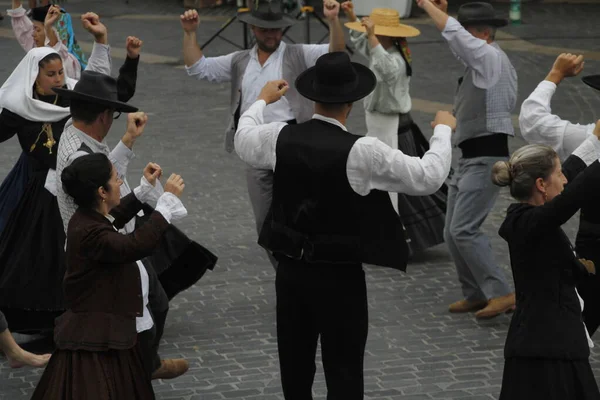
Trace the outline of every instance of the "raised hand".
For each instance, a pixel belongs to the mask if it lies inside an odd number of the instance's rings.
[[[437,111],[435,119],[431,123],[432,128],[434,128],[438,125],[446,125],[450,127],[454,131],[456,128],[456,119],[450,112],[446,111]]]
[[[172,174],[167,181],[163,191],[171,193],[178,197],[180,197],[185,187],[184,181],[181,176],[176,174]]]
[[[552,71],[559,73],[562,77],[573,77],[579,74],[583,70],[584,66],[584,59],[583,55],[579,55],[567,53],[563,53],[558,56],[553,65]]]
[[[335,0],[325,0],[323,1],[324,9],[324,16],[329,20],[335,20],[339,15],[340,7],[340,3]]]
[[[284,80],[274,80],[266,83],[261,92],[258,99],[263,100],[268,104],[274,103],[281,99],[282,96],[286,93],[289,88],[289,84]]]
[[[196,32],[198,28],[199,24],[199,16],[196,10],[188,10],[183,13],[185,14],[180,15],[181,24],[184,31],[189,33]]]
[[[150,162],[151,163],[148,163],[143,172],[144,176],[149,183],[153,186],[157,185],[156,184],[157,179],[161,179],[160,178],[162,174],[162,170],[160,166],[158,164]]]
[[[353,5],[352,1],[346,1],[342,3],[341,4],[341,9],[344,11],[350,22],[355,22],[357,19],[354,9],[354,5]]]
[[[375,36],[375,24],[371,21],[369,17],[363,17],[361,21],[361,25],[366,29],[367,37],[371,37]]]
[[[107,35],[107,29],[105,25],[100,22],[100,18],[97,14],[92,12],[88,12],[81,16],[82,24],[85,29],[94,36],[97,41],[100,39],[106,39]]]
[[[131,59],[137,59],[139,56],[141,48],[143,44],[143,41],[134,36],[130,36],[126,38],[126,43],[127,57]]]
[[[431,3],[435,5],[437,8],[446,13],[447,13],[448,4],[447,0],[431,0]]]
[[[148,120],[148,116],[143,112],[136,112],[134,113],[129,113],[127,120],[127,128],[126,135],[128,135],[134,140],[141,136]]]
[[[59,7],[55,5],[52,5],[49,9],[44,22],[44,26],[47,27],[51,27],[56,23],[60,16],[61,12]]]

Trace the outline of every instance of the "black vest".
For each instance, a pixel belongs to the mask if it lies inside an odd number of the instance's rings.
[[[348,154],[360,136],[353,135],[330,123],[314,119],[298,125],[288,125],[280,132],[276,146],[276,165],[274,177],[272,206],[259,237],[259,244],[275,254],[312,263],[327,263],[336,264],[365,263],[389,267],[405,271],[408,255],[408,250],[401,221],[394,209],[387,192],[372,190],[366,197],[355,193],[348,181],[346,169]]]

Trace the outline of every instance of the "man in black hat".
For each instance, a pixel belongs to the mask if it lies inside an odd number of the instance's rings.
[[[476,311],[475,318],[491,318],[514,309],[515,298],[503,272],[494,259],[489,239],[481,229],[482,224],[493,207],[499,193],[499,187],[492,184],[490,177],[491,170],[495,162],[508,160],[508,137],[514,135],[511,113],[516,105],[517,95],[517,74],[509,59],[494,40],[497,28],[507,25],[508,21],[497,16],[491,4],[482,2],[466,3],[459,8],[457,19],[447,16],[447,0],[417,0],[418,5],[428,13],[456,56],[467,67],[455,95],[454,111],[457,121],[457,130],[452,143],[461,148],[461,157],[449,184],[447,209],[444,236],[455,263],[464,298],[450,305],[448,311],[456,313]]]
[[[563,171],[569,180],[575,175],[586,167],[586,163],[579,157],[572,157],[576,149],[580,147],[586,140],[591,140],[596,146],[600,146],[600,142],[596,138],[594,132],[597,128],[597,123],[592,122],[583,125],[565,120],[556,115],[552,114],[551,101],[560,83],[566,78],[579,75],[584,69],[584,55],[562,53],[558,56],[545,79],[536,88],[522,104],[519,118],[521,133],[527,142],[551,146],[558,154],[562,163]],[[577,256],[593,261],[596,267],[600,267],[600,210],[593,206],[584,206],[581,210],[579,227],[576,238],[575,245]],[[584,302],[583,317],[589,335],[593,335],[600,325],[600,272],[578,283],[577,289]],[[582,78],[583,82],[596,90],[600,90],[600,75],[590,75]]]
[[[66,194],[62,186],[61,177],[62,171],[76,159],[90,153],[103,153],[110,158],[123,182],[120,188],[122,197],[132,192],[126,178],[128,164],[133,156],[132,148],[135,142],[143,133],[147,120],[147,115],[134,107],[118,101],[117,81],[110,76],[95,72],[84,71],[81,78],[72,90],[57,88],[52,89],[60,96],[71,99],[71,112],[73,123],[64,130],[59,145],[56,166],[58,202],[65,229],[76,209],[73,199]],[[145,367],[152,379],[172,379],[186,372],[189,366],[185,359],[159,360],[158,349],[169,307],[168,298],[153,268],[145,263],[138,263],[140,273],[144,305],[144,315],[135,319],[143,352]],[[105,142],[114,119],[119,117],[122,112],[130,113],[127,117],[127,131],[116,147],[111,150]],[[125,227],[122,233],[132,233],[135,229],[135,221],[130,221]]]
[[[205,57],[197,44],[196,33],[199,22],[198,13],[194,10],[187,11],[180,17],[184,32],[184,58],[188,75],[215,82],[231,82],[230,120],[226,130],[225,147],[228,152],[233,152],[233,139],[239,116],[246,111],[258,96],[263,85],[269,81],[281,79],[293,81],[305,70],[313,65],[320,56],[330,51],[344,51],[345,47],[344,33],[338,17],[340,4],[334,0],[324,0],[324,13],[329,22],[330,34],[330,43],[324,45],[302,44],[287,44],[282,41],[283,29],[298,22],[283,12],[280,0],[259,0],[251,11],[239,14],[239,19],[251,26],[257,43],[252,49],[235,52],[221,57]],[[246,173],[249,196],[255,218],[258,234],[272,201],[272,171],[249,168]],[[267,107],[265,114],[265,122],[285,122],[294,123],[309,120],[312,114],[312,102],[302,97],[293,87],[285,98]],[[271,256],[271,262],[276,265],[275,261]]]
[[[268,104],[276,103],[290,87],[282,80],[267,83],[256,102],[242,115],[235,138],[235,148],[241,159],[255,168],[274,170],[272,209],[260,233],[259,244],[272,253],[279,263],[276,274],[277,318],[277,336],[283,391],[286,399],[310,399],[315,370],[315,356],[319,335],[329,399],[363,399],[363,363],[368,327],[368,317],[365,276],[362,267],[363,262],[405,271],[408,253],[401,222],[392,205],[387,191],[406,193],[410,195],[429,195],[440,188],[448,174],[451,160],[450,136],[456,120],[449,112],[438,112],[432,126],[434,130],[430,150],[421,158],[407,156],[373,137],[364,137],[348,133],[345,124],[353,103],[366,96],[374,89],[376,82],[373,72],[363,65],[351,62],[347,52],[335,52],[320,57],[316,64],[298,77],[295,87],[301,95],[315,102],[314,115],[309,121],[295,125],[282,122],[264,123],[264,112]]]

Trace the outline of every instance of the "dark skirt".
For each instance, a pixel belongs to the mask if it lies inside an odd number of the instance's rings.
[[[22,196],[12,213],[4,230],[0,235],[0,308],[4,313],[12,332],[32,333],[53,329],[53,319],[64,310],[62,283],[65,271],[65,236],[56,197],[44,188],[47,171],[35,171],[30,173],[30,178]]]
[[[445,183],[437,192],[428,196],[410,196],[400,193],[398,195],[398,211],[410,240],[410,249],[413,254],[444,242],[443,234],[447,200],[447,187]],[[418,126],[411,121],[409,116],[401,115],[398,134],[398,149],[408,156],[422,157],[429,148],[428,140],[424,136]]]
[[[600,400],[600,393],[594,375],[588,360],[578,360],[574,361],[562,360],[521,358],[512,358],[505,361],[501,392],[499,400],[530,400],[534,399],[555,400]]]
[[[123,399],[132,400],[147,400],[155,398],[151,382],[143,367],[141,351],[138,344],[134,348],[127,350],[112,350],[101,352],[58,350],[52,356],[32,396],[32,400],[42,399],[49,400],[76,400],[80,399],[93,400]]]
[[[28,156],[22,152],[20,157],[0,186],[0,233],[3,231],[9,219],[11,214],[18,204],[26,188],[29,177]]]

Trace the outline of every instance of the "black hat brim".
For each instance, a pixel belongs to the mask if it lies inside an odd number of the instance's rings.
[[[65,99],[86,101],[92,103],[106,106],[117,111],[126,113],[137,112],[139,109],[126,103],[118,101],[114,101],[101,98],[82,93],[67,89],[57,87],[52,89],[54,92]]]
[[[374,89],[376,85],[376,77],[372,71],[367,67],[359,63],[351,62],[358,76],[358,82],[357,86],[351,93],[343,94],[338,93],[334,90],[326,93],[320,93],[314,87],[314,83],[316,79],[316,66],[311,67],[298,76],[295,83],[297,91],[303,96],[313,101],[320,103],[334,104],[353,103],[369,95]]]
[[[463,26],[486,25],[492,26],[498,28],[503,27],[508,25],[508,19],[504,18],[499,18],[475,19],[462,19],[457,21]]]
[[[600,75],[592,75],[588,76],[582,77],[582,81],[587,85],[597,90],[600,90]]]
[[[283,14],[281,19],[275,20],[266,20],[258,18],[250,12],[243,12],[238,14],[238,19],[243,22],[253,26],[266,29],[282,29],[296,24],[299,21],[285,14]]]

